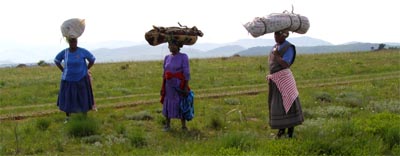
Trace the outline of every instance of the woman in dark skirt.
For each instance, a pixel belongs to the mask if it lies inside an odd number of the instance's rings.
[[[95,57],[87,50],[83,48],[77,46],[77,38],[67,38],[67,42],[69,43],[69,48],[67,48],[58,53],[54,60],[55,63],[62,73],[61,83],[57,103],[58,108],[65,112],[67,117],[66,118],[65,123],[68,122],[71,113],[86,113],[93,108],[94,103],[94,99],[92,89],[89,73],[89,69],[93,66],[95,61]],[[64,61],[62,66],[61,63],[62,61]],[[86,61],[89,61],[88,65]]]
[[[281,31],[275,32],[274,36],[276,44],[271,52],[269,56],[269,62],[270,74],[266,77],[269,82],[269,95],[268,100],[270,125],[272,129],[279,129],[277,136],[279,138],[285,134],[285,129],[288,129],[287,135],[289,138],[293,138],[294,127],[301,124],[304,120],[299,98],[298,95],[299,95],[294,78],[290,69],[290,67],[294,62],[296,54],[295,46],[285,40],[289,36],[289,32],[286,29]]]

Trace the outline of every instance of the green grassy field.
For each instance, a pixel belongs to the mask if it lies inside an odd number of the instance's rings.
[[[268,122],[268,107],[267,103],[268,87],[265,77],[268,70],[267,56],[251,57],[234,57],[207,59],[190,59],[191,77],[190,85],[195,94],[195,118],[188,122],[189,131],[180,130],[180,120],[172,120],[172,131],[162,132],[164,119],[161,113],[161,105],[158,101],[161,84],[162,61],[97,64],[92,68],[94,96],[99,110],[89,112],[87,119],[76,113],[68,124],[63,123],[65,114],[59,111],[56,105],[61,73],[56,67],[0,68],[0,155],[400,155],[400,50],[387,50],[386,51],[303,55],[298,55],[292,69],[298,86],[305,119],[303,124],[295,128],[295,139],[274,139],[276,130],[270,129]]]

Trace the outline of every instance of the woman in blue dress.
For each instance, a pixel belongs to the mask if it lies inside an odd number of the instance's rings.
[[[67,48],[58,53],[54,60],[55,63],[62,73],[60,88],[57,103],[58,108],[65,112],[67,117],[66,118],[65,123],[68,122],[71,113],[86,113],[93,108],[94,100],[91,83],[90,81],[89,70],[94,64],[95,58],[89,51],[83,48],[77,46],[77,38],[66,38],[70,48]]]

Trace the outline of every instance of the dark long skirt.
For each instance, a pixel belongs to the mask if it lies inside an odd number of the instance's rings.
[[[68,81],[62,80],[61,82],[60,89],[57,102],[57,107],[58,105],[59,109],[67,113],[73,113],[84,112],[84,113],[92,109],[92,107],[94,104],[94,100],[91,83],[90,84],[89,76],[85,76],[80,80],[76,82],[72,81]]]
[[[296,99],[289,110],[287,114],[286,113],[284,109],[283,103],[282,96],[275,83],[271,81],[269,81],[269,96],[268,100],[269,112],[269,123],[271,128],[274,129],[280,129],[294,127],[294,126],[302,124],[303,123],[304,119],[299,98],[298,96]]]

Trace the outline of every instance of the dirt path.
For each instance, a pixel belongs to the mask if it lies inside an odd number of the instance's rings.
[[[400,79],[400,72],[395,72],[380,73],[368,74],[362,74],[340,77],[329,78],[323,79],[319,79],[300,81],[297,82],[299,89],[303,88],[318,87],[328,86],[347,85],[356,83],[367,82],[377,80]],[[198,89],[196,92],[196,99],[211,98],[217,98],[236,95],[252,95],[257,94],[268,91],[267,83],[262,83],[264,84],[248,85],[234,86],[213,88],[205,89]],[[159,94],[139,94],[123,96],[103,98],[96,98],[97,101],[114,99],[118,99],[138,97],[152,97],[151,100],[138,100],[131,102],[124,102],[105,104],[100,105],[96,106],[100,109],[109,108],[117,108],[130,107],[138,105],[158,103],[159,99]],[[35,111],[33,110],[21,113],[9,114],[0,114],[0,120],[19,120],[32,117],[38,117],[61,112],[54,107],[50,110],[46,110]],[[44,107],[50,107],[55,105],[53,102],[48,104],[36,104],[24,106],[12,106],[0,108],[1,111],[7,110],[9,112],[15,112],[16,109],[28,109]]]

